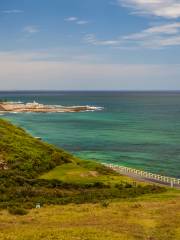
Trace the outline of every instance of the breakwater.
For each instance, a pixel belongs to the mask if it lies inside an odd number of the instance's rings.
[[[127,167],[123,166],[116,165],[112,164],[103,163],[103,165],[112,169],[117,172],[128,176],[137,178],[146,180],[152,182],[161,184],[166,185],[171,187],[175,187],[180,188],[180,179],[171,177],[164,176],[157,174],[152,173]]]

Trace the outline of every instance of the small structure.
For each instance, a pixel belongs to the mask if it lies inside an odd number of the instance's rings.
[[[36,203],[36,209],[40,209],[41,207],[40,203]]]

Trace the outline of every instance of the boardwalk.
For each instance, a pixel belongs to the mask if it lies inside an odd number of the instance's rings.
[[[145,171],[135,169],[123,166],[116,165],[112,164],[102,163],[106,166],[114,170],[119,173],[132,177],[148,181],[165,185],[172,187],[180,188],[180,179],[164,176],[147,172]]]

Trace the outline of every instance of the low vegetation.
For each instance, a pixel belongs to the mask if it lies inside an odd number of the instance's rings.
[[[71,204],[60,206],[46,206],[40,209],[34,209],[29,212],[28,215],[18,217],[11,215],[6,211],[1,211],[0,218],[0,240],[40,240],[44,239],[49,240],[180,240],[180,198],[172,198],[168,200],[155,199],[150,201],[146,197],[146,200],[138,199],[133,199],[133,201],[109,201],[108,206],[100,203],[92,204],[83,204],[79,205],[75,204]]]
[[[119,198],[123,199],[132,198],[146,194],[160,193],[166,191],[164,188],[158,186],[138,184],[127,178],[119,175],[106,167],[94,162],[88,161],[83,161],[74,157],[70,154],[60,149],[36,139],[27,134],[23,129],[14,126],[10,123],[0,119],[0,160],[1,164],[0,173],[0,209],[8,208],[10,213],[17,214],[26,213],[25,209],[33,209],[38,201],[41,205],[48,204],[86,203],[91,202],[95,203],[102,201]]]
[[[126,240],[176,240],[180,239],[180,194],[179,190],[171,190],[159,186],[136,182],[130,178],[120,175],[100,164],[90,161],[83,161],[60,149],[36,139],[27,134],[23,129],[14,126],[10,123],[0,119],[0,240],[39,240],[43,239],[52,240],[80,240],[113,240],[117,239]],[[42,207],[39,209],[35,209],[37,202]]]

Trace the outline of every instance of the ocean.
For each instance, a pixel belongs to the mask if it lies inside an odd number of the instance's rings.
[[[43,138],[41,139],[69,151],[82,159],[90,159],[101,162],[113,163],[144,170],[151,172],[180,178],[180,92],[83,92],[62,91],[50,92],[32,92],[17,91],[15,92],[0,92],[0,99],[6,99],[10,101],[14,101],[31,102],[35,100],[40,103],[70,106],[88,105],[92,106],[103,107],[103,110],[99,111],[75,113],[18,113],[4,114],[0,117],[10,120],[13,123],[24,128],[34,136]]]

